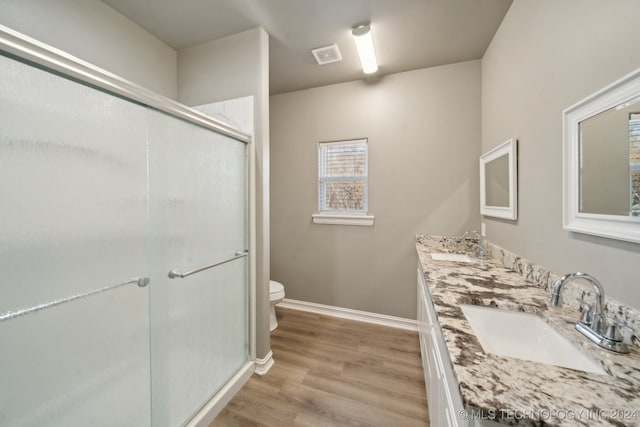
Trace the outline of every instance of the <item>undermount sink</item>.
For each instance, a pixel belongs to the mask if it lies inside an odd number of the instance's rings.
[[[468,255],[464,254],[456,253],[431,253],[432,259],[437,260],[445,261],[464,262],[468,263],[472,262]]]
[[[470,324],[485,352],[500,356],[505,356],[564,367],[582,371],[606,375],[602,367],[587,357],[577,348],[545,322],[540,316],[533,314],[472,305],[459,305]]]

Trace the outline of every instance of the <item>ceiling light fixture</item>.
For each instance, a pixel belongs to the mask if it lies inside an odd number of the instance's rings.
[[[369,74],[374,73],[378,70],[378,66],[375,53],[370,24],[365,25],[360,25],[352,29],[352,34],[354,38],[364,73]]]

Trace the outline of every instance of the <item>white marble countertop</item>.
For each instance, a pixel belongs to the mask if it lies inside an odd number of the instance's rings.
[[[474,256],[473,241],[463,251],[458,238],[418,236],[416,250],[429,288],[465,406],[474,411],[483,411],[487,417],[501,423],[514,425],[557,426],[640,426],[640,352],[637,346],[631,346],[630,354],[622,355],[602,349],[577,332],[574,327],[580,312],[571,308],[548,308],[549,294],[545,289],[525,280],[522,276],[504,267],[494,259],[480,260]],[[536,313],[602,367],[610,375],[602,375],[485,353],[460,308],[460,304],[471,304]],[[431,252],[466,252],[472,259],[471,263],[432,260]]]

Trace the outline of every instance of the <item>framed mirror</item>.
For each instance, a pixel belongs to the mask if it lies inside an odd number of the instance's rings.
[[[517,143],[516,139],[510,139],[480,157],[480,187],[481,215],[490,216],[513,220],[517,219]]]
[[[563,228],[570,231],[640,243],[640,69],[628,75],[565,110],[563,116]]]

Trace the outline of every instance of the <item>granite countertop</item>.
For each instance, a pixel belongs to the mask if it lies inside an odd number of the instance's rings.
[[[600,348],[573,328],[581,313],[574,309],[548,307],[549,294],[547,290],[526,280],[494,259],[479,260],[474,254],[475,242],[469,243],[463,248],[458,238],[419,236],[416,246],[420,264],[431,294],[465,407],[473,411],[481,411],[489,418],[504,424],[566,426],[640,426],[640,350],[633,344],[628,355],[621,355]],[[536,313],[611,375],[602,375],[485,353],[461,309],[459,304],[471,304]],[[432,260],[431,252],[457,252],[469,254],[472,263]]]

